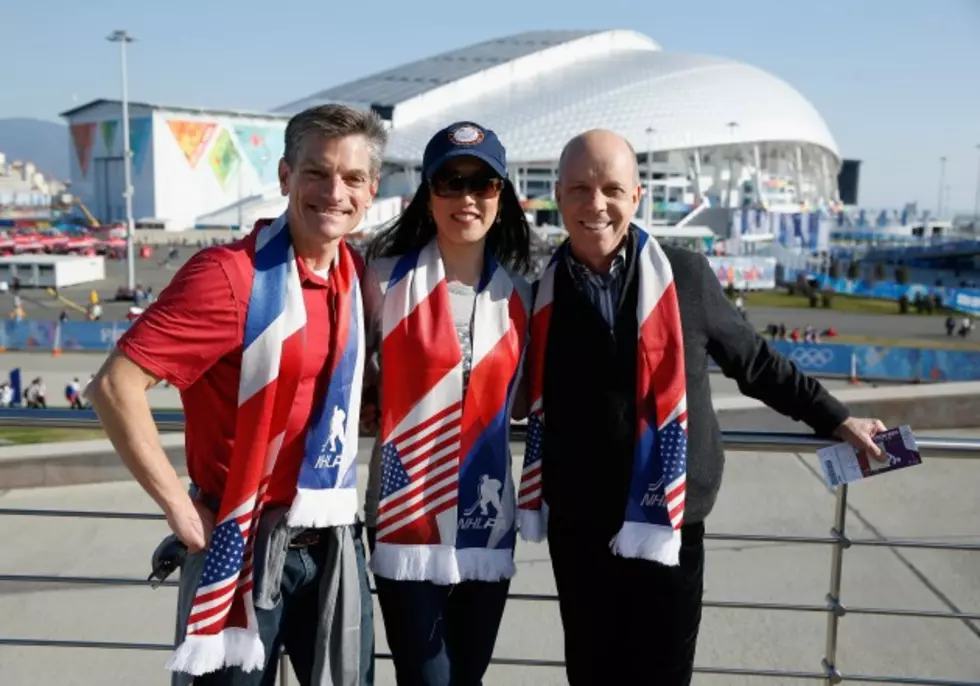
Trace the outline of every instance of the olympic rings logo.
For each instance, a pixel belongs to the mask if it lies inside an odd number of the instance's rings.
[[[796,347],[791,353],[789,358],[799,366],[803,368],[809,368],[820,369],[826,367],[833,360],[834,355],[832,350],[825,348],[814,348],[804,346]]]

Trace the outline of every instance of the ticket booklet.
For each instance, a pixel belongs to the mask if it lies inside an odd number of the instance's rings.
[[[847,443],[843,443],[819,449],[817,455],[826,483],[832,487],[856,481],[883,473],[921,464],[921,459],[913,433],[907,424],[881,432],[874,437],[874,442],[884,451],[880,461],[865,455]]]

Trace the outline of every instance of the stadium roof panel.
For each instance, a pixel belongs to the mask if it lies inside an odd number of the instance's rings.
[[[795,142],[823,147],[839,158],[837,144],[817,110],[787,83],[755,67],[716,57],[657,51],[630,51],[593,58],[529,80],[520,81],[464,103],[453,105],[391,132],[387,155],[392,161],[417,164],[429,136],[452,121],[472,119],[495,130],[507,147],[509,161],[526,162],[557,160],[563,146],[571,136],[592,128],[610,128],[627,137],[637,150],[675,150],[755,142]]]
[[[612,128],[627,137],[637,150],[676,150],[752,142],[801,144],[821,147],[839,160],[837,144],[819,113],[802,95],[784,81],[758,68],[723,58],[665,51],[655,41],[634,31],[534,31],[485,42],[418,61],[316,93],[275,111],[292,113],[309,106],[331,102],[378,109],[391,124],[390,141],[386,157],[394,163],[418,164],[426,142],[435,131],[456,120],[474,120],[495,130],[507,147],[509,160],[518,163],[555,161],[567,139],[589,128]]]
[[[502,38],[490,40],[409,63],[372,75],[320,91],[297,101],[279,107],[275,111],[292,113],[313,105],[331,102],[365,105],[393,106],[434,89],[497,66],[562,45],[608,32],[591,30],[542,30],[526,32]],[[654,47],[659,47],[648,38],[642,37]]]

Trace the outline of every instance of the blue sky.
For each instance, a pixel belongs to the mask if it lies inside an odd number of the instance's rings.
[[[120,89],[118,49],[102,39],[115,28],[124,28],[140,40],[130,48],[130,98],[166,104],[258,109],[280,105],[329,86],[404,62],[483,40],[531,29],[564,28],[628,28],[650,35],[667,49],[725,56],[764,68],[794,85],[823,114],[845,157],[862,159],[861,202],[870,206],[895,206],[916,199],[922,208],[935,208],[939,190],[939,156],[947,156],[946,178],[953,210],[972,213],[977,185],[980,123],[980,0],[827,0],[813,2],[766,0],[681,2],[618,0],[447,2],[442,0],[339,2],[301,0],[217,2],[178,0],[145,3],[132,0],[49,1],[5,0],[0,32],[7,57],[0,81],[0,117],[22,116],[56,120],[59,112],[96,97],[118,97]]]

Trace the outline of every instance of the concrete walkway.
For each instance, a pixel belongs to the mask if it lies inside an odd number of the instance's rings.
[[[0,583],[0,636],[151,642],[171,641],[175,589]],[[852,488],[847,533],[854,538],[894,537],[980,543],[980,500],[976,496],[980,461],[936,459],[918,467],[860,483]],[[146,577],[150,553],[166,530],[163,522],[7,517],[0,517],[0,573]],[[730,453],[725,486],[708,524],[709,532],[826,536],[832,522],[833,496],[818,478],[815,457],[786,454]],[[958,620],[897,618],[851,615],[841,618],[839,665],[846,673],[922,676],[980,682],[980,627]],[[845,553],[842,601],[853,606],[980,612],[980,553],[854,547]],[[705,599],[822,604],[827,590],[831,550],[817,544],[709,542]],[[818,672],[824,649],[825,614],[705,609],[697,665]],[[164,652],[0,647],[0,684],[78,686],[96,683],[108,686],[167,684]],[[131,481],[96,485],[14,490],[0,496],[0,508],[57,508],[154,512],[154,505]],[[496,656],[561,660],[563,655],[558,609],[554,603],[510,602],[497,644]],[[521,544],[517,554],[519,572],[512,585],[512,592],[554,593],[547,546]],[[566,683],[559,669],[491,667],[486,686],[547,686]],[[695,684],[771,686],[806,682],[792,680],[698,675]],[[389,663],[378,663],[378,685],[395,683]],[[378,612],[378,650],[387,650]],[[515,444],[515,460],[523,447]],[[367,474],[359,473],[362,489]]]

